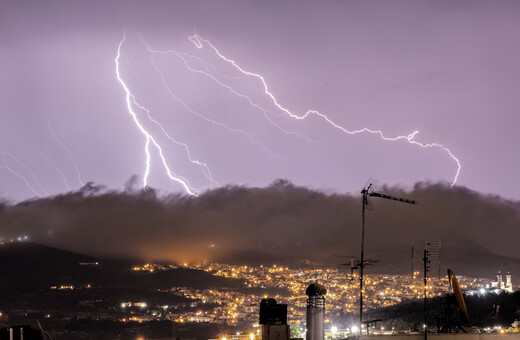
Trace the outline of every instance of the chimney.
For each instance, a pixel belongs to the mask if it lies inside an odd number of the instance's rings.
[[[317,283],[312,283],[306,290],[306,295],[308,295],[307,306],[307,323],[306,340],[324,340],[324,330],[325,308],[325,296],[327,291],[325,287]]]
[[[262,340],[289,340],[290,336],[290,329],[288,324],[287,326],[287,304],[278,304],[275,299],[270,298],[268,299],[263,299],[260,304],[259,323],[262,328]]]

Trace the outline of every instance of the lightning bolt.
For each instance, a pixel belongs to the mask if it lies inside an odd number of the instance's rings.
[[[231,127],[215,119],[208,111],[206,116],[195,110],[182,99],[175,95],[155,61],[154,56],[159,54],[164,55],[172,54],[181,60],[188,71],[208,77],[219,86],[241,99],[262,113],[267,122],[285,134],[293,134],[312,142],[308,137],[302,135],[298,132],[287,131],[270,118],[273,114],[279,117],[285,115],[294,120],[301,121],[314,116],[336,129],[347,135],[354,135],[364,133],[377,135],[382,141],[404,141],[421,148],[438,148],[445,152],[456,164],[457,168],[451,186],[456,185],[461,169],[461,163],[450,149],[439,143],[423,143],[417,140],[418,130],[406,135],[401,135],[394,137],[388,137],[380,130],[365,128],[354,130],[350,130],[340,125],[321,112],[311,109],[302,114],[295,114],[281,104],[270,90],[263,76],[259,74],[244,69],[233,60],[227,57],[209,41],[196,34],[188,37],[197,49],[208,48],[222,61],[238,71],[239,76],[232,76],[218,73],[217,68],[200,57],[173,50],[160,50],[152,49],[144,39],[140,37],[150,55],[150,62],[160,79],[165,90],[174,101],[182,105],[186,111],[203,120],[227,131],[244,135],[252,142],[258,145],[272,157],[285,158],[274,153],[245,131]],[[121,48],[126,39],[126,34],[118,45],[117,55],[115,59],[117,79],[126,93],[126,102],[128,111],[137,127],[146,139],[145,146],[146,164],[143,185],[147,186],[150,167],[151,147],[155,148],[170,179],[182,185],[188,194],[197,195],[198,191],[192,187],[187,179],[181,176],[174,174],[168,165],[160,145],[155,138],[142,124],[134,108],[146,113],[147,120],[159,128],[169,141],[184,148],[187,157],[190,162],[200,167],[205,177],[209,180],[211,187],[220,185],[214,179],[208,165],[193,158],[189,148],[188,144],[177,140],[170,135],[161,123],[154,119],[149,109],[138,102],[136,97],[122,78],[120,72]],[[243,80],[252,84],[259,82],[263,91],[277,112],[269,110],[256,103],[250,96],[237,90],[223,80]],[[191,61],[198,62],[202,69],[193,68]],[[131,69],[135,76],[140,77]]]
[[[208,40],[204,39],[197,34],[187,37],[199,50],[207,46],[222,60],[232,66],[243,75],[258,79],[262,85],[264,92],[278,109],[290,117],[296,120],[304,120],[313,115],[318,117],[334,128],[339,130],[344,133],[349,135],[353,135],[361,133],[368,133],[378,135],[383,141],[395,141],[404,140],[411,144],[424,148],[438,148],[447,153],[452,160],[456,163],[457,169],[452,182],[451,186],[455,185],[458,179],[462,167],[458,158],[446,147],[439,143],[422,143],[414,139],[419,132],[415,131],[407,135],[402,135],[394,137],[386,137],[381,130],[372,130],[368,128],[364,128],[356,130],[349,130],[336,123],[324,114],[316,110],[309,110],[301,115],[295,114],[280,104],[269,88],[264,78],[259,74],[248,71],[239,66],[234,60],[229,58],[224,55]],[[211,77],[218,83],[233,92],[238,96],[250,98],[235,91],[212,76]],[[258,106],[254,104],[250,101],[250,105]],[[201,71],[197,72],[206,73]]]
[[[211,188],[213,188],[213,184],[219,185],[214,179],[209,168],[206,163],[193,159],[191,153],[187,144],[176,140],[172,137],[169,134],[165,129],[162,124],[161,124],[151,116],[150,110],[141,105],[133,99],[133,103],[140,109],[146,112],[148,119],[159,127],[166,137],[169,140],[175,144],[183,147],[184,148],[189,160],[194,164],[200,166],[205,176],[210,182]]]
[[[71,188],[68,183],[65,175],[63,171],[57,166],[55,162],[43,153],[40,151],[41,156],[43,157],[45,162],[47,166],[56,171],[61,177],[65,185],[70,192],[71,190]]]
[[[11,173],[22,180],[25,184],[29,190],[39,197],[43,196],[32,186],[27,178],[20,173],[16,171],[11,167],[8,164],[5,157],[6,156],[16,162],[21,167],[31,174],[35,182],[42,191],[47,195],[49,194],[38,181],[36,177],[34,172],[32,171],[25,165],[19,160],[10,153],[4,151],[0,151],[0,158],[2,159],[3,167]]]
[[[172,53],[178,57],[182,60],[186,68],[191,72],[201,74],[212,79],[216,83],[224,88],[229,91],[236,96],[245,100],[249,103],[249,105],[261,111],[263,115],[270,124],[285,134],[294,134],[306,139],[310,142],[311,140],[307,138],[303,137],[299,134],[295,132],[285,130],[278,124],[273,121],[269,116],[270,111],[255,103],[249,96],[238,91],[218,79],[213,74],[206,72],[202,70],[198,70],[191,67],[185,58],[194,58],[200,60],[200,57],[195,57],[185,53],[178,52],[174,50],[163,51],[150,49],[147,45],[147,47],[150,53],[165,54],[170,54]]]
[[[153,58],[153,54],[168,54],[172,53],[181,59],[189,71],[196,73],[202,73],[210,77],[216,81],[219,81],[209,74],[205,72],[191,68],[184,57],[190,57],[199,60],[204,67],[208,70],[211,69],[215,69],[213,65],[205,62],[200,58],[196,56],[192,56],[172,50],[164,51],[160,51],[151,49],[147,42],[141,37],[141,38],[151,56],[151,62],[154,69],[158,74],[164,87],[172,99],[182,105],[190,113],[214,125],[233,133],[241,134],[247,138],[254,144],[258,145],[273,158],[279,158],[286,161],[285,157],[278,155],[273,152],[262,143],[254,138],[248,132],[238,129],[232,128],[225,124],[202,114],[191,108],[183,99],[176,96],[168,85],[163,74],[158,67]],[[267,111],[257,106],[259,108],[265,113]],[[248,96],[250,104],[252,102]],[[247,96],[239,94],[244,97],[248,97]],[[220,83],[224,86],[224,84]]]
[[[121,54],[121,48],[126,39],[126,34],[118,45],[117,54],[115,59],[116,69],[116,76],[120,84],[124,88],[127,109],[138,129],[146,137],[145,147],[146,163],[145,170],[145,174],[143,177],[143,184],[146,188],[150,169],[150,158],[151,156],[150,151],[151,143],[155,147],[168,176],[171,180],[180,184],[189,195],[197,196],[197,194],[186,179],[181,176],[176,175],[169,167],[163,153],[162,149],[156,140],[144,127],[139,120],[136,113],[133,108],[133,104],[137,106],[137,101],[135,97],[131,92],[129,88],[122,78],[120,72],[120,64],[119,62]],[[144,106],[140,105],[137,107],[140,108]]]
[[[43,113],[42,114],[47,122],[47,126],[54,138],[57,143],[65,150],[68,155],[69,159],[73,165],[75,169],[76,174],[78,178],[79,183],[83,186],[84,186],[84,184],[77,164],[73,157],[71,152],[69,148],[68,148],[61,142],[51,125],[50,121],[47,116]],[[68,189],[70,190],[70,188],[67,184]]]

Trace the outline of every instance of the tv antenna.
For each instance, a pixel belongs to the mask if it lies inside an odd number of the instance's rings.
[[[350,262],[347,262],[338,264],[338,268],[349,268],[350,270],[349,279],[351,282],[354,278],[354,270],[358,270],[360,267],[360,262],[359,258],[353,256],[339,255],[332,255],[336,257],[349,258],[350,256]],[[364,261],[364,266],[372,266],[380,262],[380,260],[366,259]]]
[[[427,340],[428,330],[428,320],[427,287],[428,274],[430,267],[430,244],[428,241],[424,250],[423,264],[424,278],[424,334],[424,339]]]
[[[361,250],[359,266],[360,272],[360,285],[359,292],[360,296],[359,309],[360,307],[359,316],[360,320],[359,322],[360,332],[360,336],[362,332],[363,317],[363,268],[366,266],[364,258],[364,246],[365,224],[365,210],[369,203],[368,198],[371,197],[377,197],[392,200],[398,201],[404,203],[413,204],[417,203],[413,200],[396,197],[371,191],[372,187],[372,182],[367,187],[362,189],[361,193],[362,195],[362,220],[361,243]]]
[[[429,256],[432,279],[435,275],[440,281],[441,275],[440,267],[441,240],[426,240],[415,240],[412,242],[411,257],[411,275],[413,281],[420,277],[420,275],[423,270],[423,264],[421,263],[423,260],[423,250],[427,249],[429,252]]]

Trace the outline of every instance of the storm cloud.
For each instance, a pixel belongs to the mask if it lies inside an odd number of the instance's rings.
[[[160,196],[152,189],[124,192],[108,191],[91,183],[78,191],[46,198],[30,200],[16,204],[5,202],[0,206],[0,237],[3,241],[27,234],[32,241],[60,248],[93,255],[125,257],[195,263],[196,262],[243,256],[268,256],[280,259],[296,258],[323,261],[330,260],[332,254],[356,255],[359,250],[361,215],[361,195],[327,193],[296,186],[287,181],[279,180],[264,188],[230,186],[208,191],[198,197],[179,195]],[[374,197],[367,213],[366,241],[368,254],[391,248],[408,248],[414,239],[437,239],[460,246],[481,248],[498,255],[520,258],[516,242],[520,237],[520,202],[503,199],[499,196],[485,195],[460,187],[451,187],[445,183],[430,183],[422,182],[407,190],[399,187],[378,187],[375,191],[416,200],[418,205],[410,205]]]

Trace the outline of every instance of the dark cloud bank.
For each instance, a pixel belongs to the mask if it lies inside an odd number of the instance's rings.
[[[89,184],[79,191],[42,199],[31,200],[16,204],[4,202],[0,207],[0,238],[7,239],[25,234],[29,235],[32,241],[85,254],[176,261],[231,260],[235,262],[259,260],[302,259],[332,263],[337,260],[332,254],[355,255],[359,253],[361,213],[361,195],[330,194],[295,186],[288,182],[279,180],[264,188],[230,186],[206,192],[198,197],[175,195],[160,197],[152,190],[132,191],[130,184],[125,192],[105,192],[102,188]],[[457,258],[469,266],[478,266],[477,256],[498,255],[504,261],[518,264],[520,232],[520,202],[507,200],[497,196],[484,195],[462,187],[454,187],[441,183],[419,183],[409,190],[393,187],[380,187],[375,191],[413,199],[419,203],[415,206],[377,198],[372,199],[372,209],[367,212],[366,253],[398,267],[391,270],[406,272],[409,268],[409,255],[412,241],[418,239],[442,239],[445,263]]]

